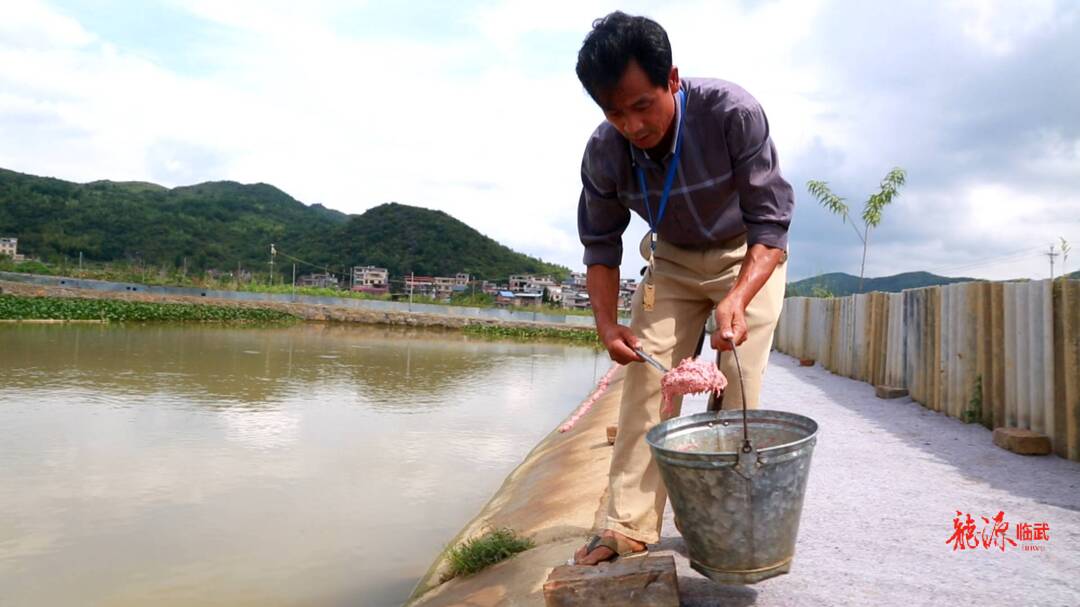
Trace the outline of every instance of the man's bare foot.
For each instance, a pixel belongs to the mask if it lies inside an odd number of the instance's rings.
[[[598,545],[587,553],[588,543],[578,550],[574,556],[574,563],[580,565],[592,566],[602,562],[612,560],[616,557],[617,552],[608,546]],[[632,539],[620,533],[610,530],[604,530],[599,533],[601,538],[611,538],[618,547],[619,551],[623,553],[631,553],[642,552],[646,550],[646,544]]]

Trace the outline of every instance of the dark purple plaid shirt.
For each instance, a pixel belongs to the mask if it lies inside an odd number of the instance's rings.
[[[786,250],[788,229],[794,206],[794,190],[780,173],[776,150],[770,137],[767,118],[759,103],[740,86],[720,79],[683,79],[680,84],[687,97],[681,157],[664,217],[658,227],[658,238],[683,248],[706,249],[745,233],[749,246],[757,243]],[[633,146],[606,120],[596,129],[587,143],[581,170],[583,187],[578,204],[578,233],[585,248],[584,263],[618,267],[622,257],[622,235],[630,220],[630,210],[647,219],[634,162],[644,168],[652,212],[656,214],[665,174],[673,149],[659,162]],[[679,109],[676,103],[675,125],[679,123]]]

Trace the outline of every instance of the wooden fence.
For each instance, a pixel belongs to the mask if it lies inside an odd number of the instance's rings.
[[[901,293],[874,293],[832,298],[793,297],[786,299],[776,335],[776,349],[800,358],[815,360],[829,370],[854,379],[908,390],[912,399],[933,410],[992,428],[1006,426],[1029,429],[1049,435],[1057,455],[1080,462],[1080,279],[1024,282],[973,282],[908,290]]]

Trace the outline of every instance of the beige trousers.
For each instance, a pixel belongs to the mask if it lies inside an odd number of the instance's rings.
[[[670,368],[693,353],[707,318],[734,284],[747,251],[745,237],[738,237],[717,248],[701,251],[682,249],[660,241],[657,245],[652,275],[655,293],[655,305],[652,311],[643,310],[641,284],[633,297],[631,327],[640,340],[642,348]],[[610,466],[608,492],[597,521],[599,527],[613,530],[644,543],[657,543],[667,494],[644,437],[647,431],[661,421],[660,372],[647,364],[628,364],[622,390],[617,436]],[[748,340],[737,348],[744,373],[748,407],[757,408],[775,327],[782,307],[786,278],[786,261],[781,263],[747,308]],[[723,409],[741,408],[741,394],[733,355],[727,351],[721,355],[721,369],[729,381],[723,400]],[[647,259],[647,238],[641,244],[641,255]],[[675,416],[681,408],[681,397],[674,405]]]

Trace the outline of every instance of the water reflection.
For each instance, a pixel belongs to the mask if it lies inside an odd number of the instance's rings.
[[[474,513],[531,446],[575,405],[607,367],[605,358],[592,350],[553,344],[525,344],[471,340],[459,334],[311,324],[281,329],[235,329],[189,326],[26,326],[0,327],[0,604],[230,604],[399,604],[431,558]]]
[[[535,351],[513,343],[488,342],[469,338],[460,334],[387,328],[310,325],[268,330],[246,330],[166,325],[132,327],[32,325],[6,329],[0,351],[0,367],[7,372],[6,386],[34,388],[66,386],[120,393],[176,392],[208,407],[230,407],[273,403],[289,392],[326,381],[350,384],[364,402],[378,408],[423,409],[448,405],[444,394],[490,375],[497,366],[526,361],[535,368]],[[565,346],[543,345],[535,349],[559,359],[566,350]]]

